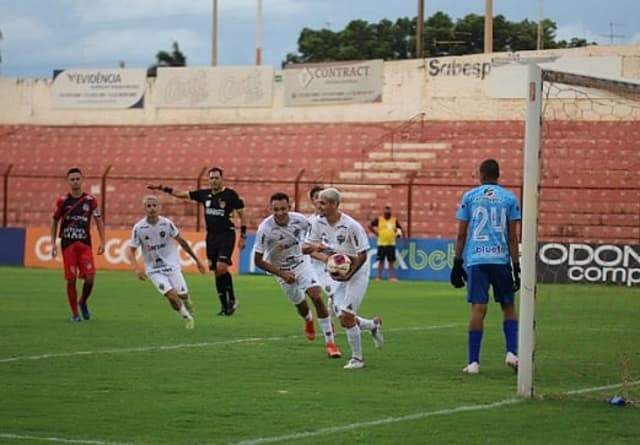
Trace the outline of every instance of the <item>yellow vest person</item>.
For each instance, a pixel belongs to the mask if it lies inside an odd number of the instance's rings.
[[[389,273],[389,281],[398,281],[395,273],[396,247],[396,238],[404,235],[402,228],[395,217],[391,215],[391,205],[384,206],[382,215],[370,222],[368,227],[372,233],[377,236],[377,258],[378,264],[376,280],[382,280],[385,258],[388,263]]]

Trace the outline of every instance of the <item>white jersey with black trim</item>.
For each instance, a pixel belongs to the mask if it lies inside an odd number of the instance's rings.
[[[362,225],[350,216],[341,211],[340,218],[335,224],[331,225],[325,217],[319,217],[313,221],[306,242],[315,244],[319,243],[323,244],[329,253],[339,252],[351,256],[356,256],[361,252],[366,251],[370,248],[369,239]]]
[[[305,216],[296,212],[288,212],[289,220],[287,224],[283,226],[276,223],[273,215],[266,218],[260,224],[256,233],[256,237],[255,252],[263,254],[264,259],[274,266],[280,269],[290,269],[295,267],[305,261],[306,256],[302,252],[302,244],[309,228],[309,224]]]
[[[159,215],[158,220],[154,225],[148,222],[146,217],[137,222],[132,229],[130,244],[132,247],[141,248],[142,255],[146,272],[170,271],[181,270],[177,246],[174,240],[179,234],[179,231],[174,223],[169,219]]]

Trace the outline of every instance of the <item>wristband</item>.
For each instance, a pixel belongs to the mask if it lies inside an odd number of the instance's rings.
[[[161,190],[166,193],[169,194],[173,193],[173,188],[171,187],[165,186],[161,186]]]
[[[247,235],[247,233],[246,235],[247,229],[246,225],[241,225],[240,230],[240,236],[242,239],[246,239]]]

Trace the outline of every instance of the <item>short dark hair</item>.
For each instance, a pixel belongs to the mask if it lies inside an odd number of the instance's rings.
[[[277,192],[273,194],[272,194],[270,198],[270,202],[282,200],[285,200],[288,204],[289,202],[289,197],[286,193],[282,192]]]
[[[223,174],[223,170],[219,167],[211,167],[207,173],[209,174],[214,172],[218,172],[222,178],[223,176],[224,178]]]
[[[323,187],[317,185],[313,187],[312,187],[309,192],[309,198],[312,199],[315,194],[323,190]]]
[[[499,165],[497,161],[493,159],[487,159],[481,163],[479,170],[482,176],[488,179],[498,179],[500,175]]]
[[[67,170],[66,174],[67,178],[70,174],[77,173],[79,173],[82,177],[83,175],[83,174],[80,168],[76,167],[72,167]]]

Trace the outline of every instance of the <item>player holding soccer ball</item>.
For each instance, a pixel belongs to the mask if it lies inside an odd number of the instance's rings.
[[[256,266],[274,275],[278,283],[288,298],[296,307],[300,315],[305,321],[305,333],[309,340],[315,340],[315,331],[313,317],[305,299],[305,292],[315,305],[318,322],[324,334],[327,354],[331,358],[340,358],[341,354],[336,345],[328,311],[322,299],[320,285],[311,265],[310,258],[302,252],[302,243],[309,228],[309,224],[306,217],[299,213],[290,211],[290,204],[288,195],[279,192],[272,195],[270,201],[272,215],[264,219],[260,224],[257,231],[254,258]]]
[[[382,326],[382,317],[376,317],[372,320],[359,317],[357,313],[368,287],[370,273],[367,252],[370,246],[365,230],[356,220],[339,210],[340,200],[340,192],[334,188],[328,188],[320,192],[318,201],[321,217],[313,222],[302,251],[308,254],[314,250],[328,250],[349,256],[351,260],[351,267],[345,275],[336,274],[331,275],[337,284],[334,289],[333,302],[333,309],[346,331],[349,344],[353,355],[344,367],[346,369],[357,369],[365,367],[363,357],[361,339],[361,328],[371,332],[375,346],[380,349],[383,343]]]
[[[464,287],[467,281],[467,301],[472,304],[468,335],[468,345],[469,351],[468,364],[462,371],[466,373],[475,374],[479,373],[480,351],[483,333],[483,322],[487,311],[489,285],[493,287],[494,298],[501,306],[503,314],[503,330],[506,342],[506,364],[516,370],[518,364],[517,351],[518,323],[515,308],[515,293],[520,287],[520,269],[518,253],[518,223],[521,219],[521,211],[516,197],[509,191],[498,185],[499,165],[497,161],[489,159],[481,163],[479,170],[481,185],[466,192],[463,196],[457,211],[458,231],[455,252],[454,264],[451,273],[451,284],[457,288]]]

